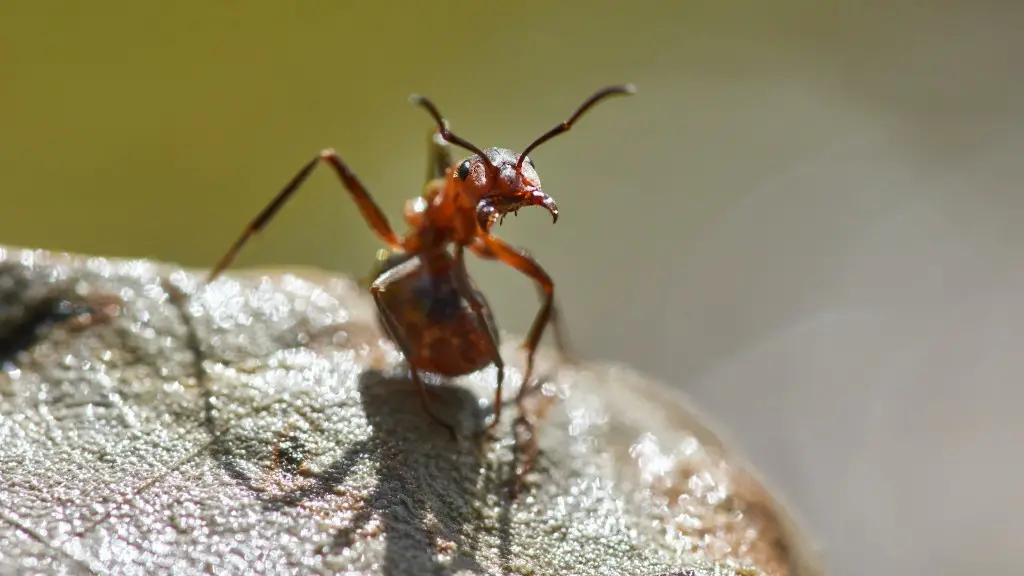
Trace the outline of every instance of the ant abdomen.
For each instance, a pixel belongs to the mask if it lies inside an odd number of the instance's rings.
[[[378,262],[375,273],[378,277],[392,270],[396,274],[379,294],[388,317],[378,308],[378,320],[385,334],[397,344],[403,340],[410,356],[407,361],[417,369],[447,377],[455,377],[472,373],[494,363],[493,351],[488,339],[488,331],[496,344],[499,336],[495,321],[484,296],[474,285],[470,287],[481,305],[487,327],[481,325],[468,300],[460,293],[455,259],[447,251],[431,254],[427,266],[423,256],[399,252],[392,252]]]

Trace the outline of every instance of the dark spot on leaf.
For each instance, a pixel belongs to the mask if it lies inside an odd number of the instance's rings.
[[[67,321],[95,314],[97,310],[87,302],[57,297],[51,297],[38,301],[25,310],[13,311],[9,323],[0,326],[0,366],[14,361],[19,352],[28,350],[58,325]]]

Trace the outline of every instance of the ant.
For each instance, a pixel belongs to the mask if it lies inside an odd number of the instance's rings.
[[[405,203],[404,217],[410,230],[403,236],[397,235],[368,191],[333,149],[326,149],[308,162],[251,222],[210,273],[206,282],[211,282],[231,264],[247,240],[267,224],[321,161],[331,166],[352,197],[368,225],[389,248],[378,259],[377,274],[369,289],[374,299],[380,323],[406,359],[427,415],[455,435],[455,430],[431,409],[431,392],[420,377],[420,370],[451,377],[472,373],[492,363],[498,369],[491,430],[497,425],[502,407],[501,391],[504,378],[504,364],[498,349],[498,332],[485,298],[473,285],[465,268],[464,253],[467,248],[480,258],[502,262],[536,281],[543,301],[523,345],[527,352],[526,371],[516,401],[520,407],[532,374],[535,353],[547,324],[553,320],[558,337],[560,321],[554,302],[554,284],[547,272],[527,253],[490,234],[492,225],[525,206],[542,206],[558,221],[557,203],[543,191],[530,152],[551,138],[569,130],[582,114],[607,96],[635,94],[633,84],[606,87],[590,96],[571,116],[533,141],[521,154],[498,146],[483,150],[454,134],[434,104],[424,96],[412,94],[411,102],[426,109],[437,125],[424,194]],[[458,163],[451,162],[446,146],[449,142],[474,153]]]

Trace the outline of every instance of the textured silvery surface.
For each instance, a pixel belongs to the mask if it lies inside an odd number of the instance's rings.
[[[626,368],[601,364],[559,365],[550,353],[541,355],[541,372],[551,376],[552,407],[539,431],[542,454],[522,493],[513,502],[508,491],[514,457],[510,411],[492,440],[452,439],[424,414],[398,352],[380,336],[368,299],[353,281],[312,271],[233,275],[202,288],[201,275],[154,262],[110,260],[0,247],[0,573],[152,574],[156,573],[545,574],[819,574],[817,558],[784,510],[679,397]],[[493,391],[494,368],[440,386],[442,412],[467,432],[480,427]],[[511,366],[507,396],[518,388],[522,358],[516,340],[506,336],[503,351]]]

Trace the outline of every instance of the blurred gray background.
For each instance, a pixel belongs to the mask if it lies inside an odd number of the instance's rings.
[[[580,354],[623,361],[684,390],[730,431],[729,435],[808,524],[834,574],[943,574],[1018,573],[1024,559],[1024,475],[1014,451],[1024,437],[1020,411],[1024,340],[1024,165],[1024,4],[1010,0],[962,2],[599,2],[585,4],[454,2],[402,6],[345,2],[266,3],[3,3],[0,7],[0,196],[0,243],[168,260],[208,267],[297,168],[322,147],[335,146],[398,224],[402,202],[422,187],[428,117],[405,100],[413,90],[431,96],[461,135],[481,145],[519,148],[566,116],[596,87],[631,80],[641,92],[597,107],[575,129],[533,153],[546,189],[563,211],[557,226],[540,210],[524,211],[498,229],[501,236],[530,249],[554,276]],[[378,245],[335,179],[323,170],[242,257],[238,265],[315,265],[363,276]],[[525,331],[538,305],[530,281],[492,263],[472,267],[506,329]]]

